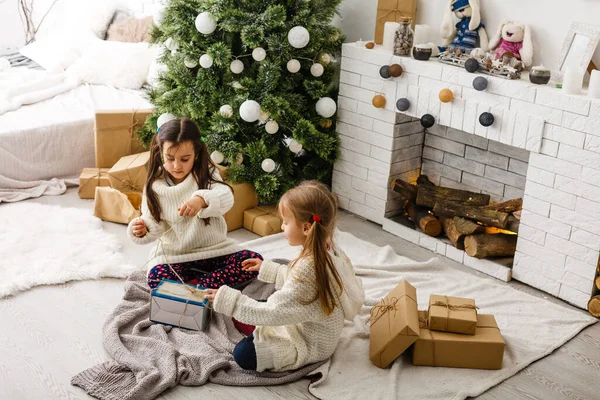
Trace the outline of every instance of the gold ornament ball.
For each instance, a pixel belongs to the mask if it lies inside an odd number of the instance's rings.
[[[327,129],[331,127],[332,125],[332,120],[328,119],[321,121],[320,124],[321,127]]]
[[[398,77],[402,75],[403,71],[403,69],[401,65],[397,64],[392,64],[389,68],[389,75],[393,77]]]
[[[454,94],[453,93],[450,89],[446,88],[444,89],[442,89],[439,94],[439,98],[441,102],[446,103],[452,102],[454,98]]]
[[[374,107],[379,108],[384,108],[386,104],[386,98],[382,95],[377,95],[373,97],[372,103]]]
[[[373,49],[375,46],[376,45],[372,42],[367,42],[365,45],[366,48],[369,49]]]

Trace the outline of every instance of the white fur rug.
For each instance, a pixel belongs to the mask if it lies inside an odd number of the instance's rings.
[[[337,243],[347,254],[354,264],[357,275],[362,278],[366,293],[366,304],[353,323],[347,323],[341,340],[331,360],[317,370],[323,373],[323,378],[309,386],[309,392],[321,399],[460,399],[480,394],[513,375],[533,362],[549,354],[572,338],[585,327],[598,321],[585,312],[538,298],[515,289],[508,284],[492,279],[475,276],[444,265],[439,259],[433,259],[425,263],[419,263],[396,254],[390,246],[379,247],[356,238],[351,234],[340,232],[337,237]],[[425,367],[413,366],[405,353],[390,368],[381,369],[370,363],[369,356],[369,328],[366,324],[370,309],[402,279],[406,279],[417,288],[419,309],[426,309],[430,293],[475,298],[480,313],[494,314],[506,343],[503,368],[495,371],[468,369]],[[294,251],[288,245],[282,233],[245,243],[245,247],[258,252],[269,258],[290,258]]]
[[[0,205],[0,299],[38,285],[62,283],[73,280],[95,279],[103,277],[125,277],[138,267],[126,264],[120,250],[120,244],[117,237],[102,230],[102,221],[90,214],[89,210],[70,208],[26,202],[23,203]]]

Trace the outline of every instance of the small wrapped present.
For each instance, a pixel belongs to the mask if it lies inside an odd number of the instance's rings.
[[[477,327],[475,335],[466,335],[447,332],[441,332],[430,330],[427,326],[427,311],[419,311],[420,331],[420,336],[413,346],[413,365],[484,369],[501,369],[502,367],[505,344],[495,319],[493,315],[477,314]]]
[[[384,26],[386,22],[398,22],[401,17],[409,17],[413,22],[416,16],[417,0],[378,0],[375,28],[374,42],[377,44],[382,44],[383,42]],[[413,30],[414,28],[414,21],[413,23]]]
[[[244,228],[261,236],[266,236],[281,232],[281,226],[282,222],[278,214],[277,207],[275,206],[261,206],[248,210],[244,211],[244,219],[243,224]]]
[[[428,325],[431,330],[473,335],[475,334],[477,323],[477,308],[473,299],[454,297],[450,296],[434,295],[430,295],[428,313]]]
[[[138,110],[116,111],[104,110],[106,111],[96,111],[95,116],[95,145],[96,167],[101,168],[110,168],[123,157],[129,155],[146,151],[137,134],[137,130],[143,126],[147,117],[152,114],[153,110]]]
[[[80,198],[85,199],[93,199],[95,195],[95,188],[98,186],[110,186],[110,182],[108,176],[109,168],[84,168],[79,178],[79,185],[78,194]]]
[[[419,338],[419,323],[416,298],[416,289],[404,279],[383,299],[377,305],[371,309],[370,326],[370,359],[374,365],[384,369],[390,364]]]
[[[94,207],[94,215],[99,218],[105,221],[127,224],[132,220],[141,215],[141,207],[142,197],[141,193],[123,193],[115,189],[108,187],[96,187]]]
[[[257,207],[259,202],[254,186],[248,183],[239,183],[237,184],[227,181],[229,168],[217,165],[221,178],[225,181],[232,187],[234,196],[234,203],[232,207],[224,216],[227,226],[228,233],[229,232],[243,227],[244,219],[244,211]]]
[[[108,173],[111,187],[125,193],[132,192],[143,192],[144,187],[147,177],[148,164],[150,157],[150,152],[145,152],[123,157],[108,171]]]
[[[171,280],[163,280],[151,291],[151,296],[150,321],[163,324],[186,329],[201,331],[207,327],[209,320],[209,315],[211,310],[208,306],[210,302],[204,296],[204,288],[183,283]]]

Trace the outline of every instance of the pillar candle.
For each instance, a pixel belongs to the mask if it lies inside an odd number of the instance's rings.
[[[578,71],[578,70],[573,68],[567,67],[564,72],[562,88],[566,93],[571,94],[579,94],[581,91],[583,79],[583,72]]]
[[[429,25],[419,24],[415,26],[414,45],[425,44],[429,42],[430,32],[431,29]]]
[[[591,75],[590,82],[589,80],[588,96],[594,98],[600,98],[600,71],[598,70],[592,70]]]
[[[384,27],[383,41],[382,45],[385,50],[393,51],[394,45],[394,39],[395,33],[398,28],[400,24],[396,22],[385,22]]]

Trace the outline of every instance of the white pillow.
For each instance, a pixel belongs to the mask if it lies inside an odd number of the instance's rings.
[[[63,71],[73,64],[79,58],[89,42],[95,38],[90,35],[83,35],[65,36],[57,35],[53,37],[48,37],[37,40],[20,49],[20,54],[31,59],[37,63],[43,68],[48,71]]]
[[[156,48],[144,42],[138,43],[132,43],[96,40],[66,72],[71,77],[87,83],[107,85],[127,89],[139,89],[146,82],[150,65],[155,58]]]

